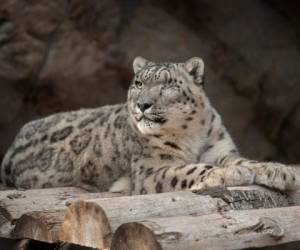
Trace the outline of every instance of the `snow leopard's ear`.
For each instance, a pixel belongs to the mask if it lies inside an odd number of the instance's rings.
[[[196,85],[201,85],[203,84],[204,72],[204,63],[202,59],[198,57],[193,57],[185,62],[185,64],[184,64],[187,71],[193,78]]]
[[[135,58],[133,62],[133,68],[135,75],[138,71],[139,72],[147,63],[149,61],[144,58],[139,56]]]

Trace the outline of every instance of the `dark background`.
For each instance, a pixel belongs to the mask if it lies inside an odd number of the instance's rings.
[[[227,127],[244,155],[254,159],[276,160],[288,163],[300,163],[300,1],[260,0],[184,0],[146,1],[138,0],[1,0],[0,5],[0,161],[17,132],[23,124],[31,120],[57,112],[123,102],[126,98],[126,91],[132,76],[132,61],[135,56],[140,55],[152,60],[161,61],[183,61],[193,56],[202,56],[206,64],[206,89],[213,103],[221,114]]]

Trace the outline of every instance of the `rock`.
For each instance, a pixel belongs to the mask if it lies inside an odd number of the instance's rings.
[[[3,0],[0,6],[0,105],[0,137],[2,138],[0,146],[0,157],[2,158],[7,148],[22,125],[30,120],[51,114],[55,112],[77,109],[84,107],[94,107],[123,101],[126,96],[126,90],[130,77],[129,66],[122,63],[124,58],[117,46],[117,33],[120,20],[119,8],[116,2],[108,0],[104,1],[89,0],[85,1],[72,0],[68,1],[56,0],[52,1],[18,0]]]
[[[198,1],[190,0],[184,2],[177,0],[171,2],[166,0],[154,5],[151,1],[143,1],[136,7],[131,21],[125,29],[122,43],[130,58],[138,54],[142,54],[154,60],[183,60],[191,56],[199,55],[203,57],[206,63],[207,91],[213,103],[223,116],[225,124],[244,155],[253,158],[264,160],[279,160],[292,163],[292,159],[281,150],[283,142],[279,138],[286,120],[299,101],[300,85],[298,84],[300,77],[299,65],[300,53],[298,48],[299,34],[276,9],[280,4],[273,3],[263,4],[259,1],[237,2],[233,0],[224,2],[205,0]],[[288,151],[293,150],[291,145],[285,145]],[[138,33],[134,40],[129,39]],[[294,132],[290,136],[295,136]]]

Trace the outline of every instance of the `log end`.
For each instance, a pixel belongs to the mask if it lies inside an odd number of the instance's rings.
[[[4,204],[1,204],[1,200],[0,203],[0,236],[4,236],[3,237],[10,235],[11,230],[12,232],[13,227],[10,222],[11,222],[12,218],[11,215],[7,209],[6,209]]]
[[[76,202],[69,207],[65,215],[65,218],[61,227],[59,235],[59,239],[62,241],[95,248],[109,248],[111,243],[111,229],[106,215],[103,209],[95,203],[91,202],[78,201],[80,202]]]
[[[135,222],[130,222],[132,223],[127,223],[120,226],[116,231],[113,237],[112,241],[111,250],[162,250],[161,245],[157,241],[154,234],[150,229],[143,225]]]
[[[15,227],[11,233],[11,236],[15,238],[27,238],[42,241],[53,243],[53,238],[51,233],[48,229],[46,224],[39,218],[34,215],[36,214],[25,214],[20,217],[17,222]]]

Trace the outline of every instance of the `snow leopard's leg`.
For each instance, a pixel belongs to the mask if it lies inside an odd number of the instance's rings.
[[[274,162],[261,162],[250,160],[234,155],[230,155],[221,157],[216,161],[218,165],[222,167],[224,177],[226,186],[242,185],[253,184],[261,185],[281,190],[294,190],[300,188],[300,169],[282,164]],[[251,179],[251,183],[249,183],[249,179]]]
[[[201,182],[194,188],[202,188],[206,186],[217,186],[222,185],[229,186],[252,185],[252,184],[261,185],[281,190],[288,190],[300,188],[300,169],[295,168],[278,163],[268,162],[260,162],[246,159],[240,156],[230,136],[223,125],[220,128],[214,127],[215,136],[211,138],[209,145],[201,157],[201,160],[205,162],[212,162],[220,169],[210,172],[203,182]],[[220,179],[220,174],[225,181],[218,183]]]
[[[137,194],[160,193],[164,192],[185,190],[192,189],[201,189],[210,186],[225,186],[226,182],[223,168],[214,165],[202,163],[192,164],[186,164],[180,160],[176,160],[169,155],[169,161],[165,154],[164,156],[165,160],[159,162],[153,158],[143,158],[132,164],[132,185],[131,189],[133,194]],[[244,176],[243,185],[248,185],[253,184],[253,176],[248,174]],[[240,182],[236,185],[242,184]],[[245,177],[248,176],[248,179]]]
[[[147,160],[138,162],[140,163],[133,166],[134,169],[132,174],[133,178],[132,183],[133,184],[132,191],[133,194],[138,194],[159,193],[173,191],[185,190],[189,189],[195,185],[195,184],[203,182],[208,175],[212,171],[218,171],[218,167],[207,164],[191,164],[187,165],[181,164],[165,164],[157,165],[151,164]],[[220,179],[217,184],[222,183],[223,180],[220,174]]]
[[[258,184],[281,190],[288,190],[300,188],[300,175],[295,168],[276,163],[261,163],[247,160],[243,158],[234,158],[230,157],[220,159],[219,166],[202,163],[185,165],[183,164],[162,164],[158,166],[152,164],[146,160],[134,166],[132,188],[133,194],[138,194],[157,193],[190,189],[204,189],[208,187],[227,186],[237,186]]]

